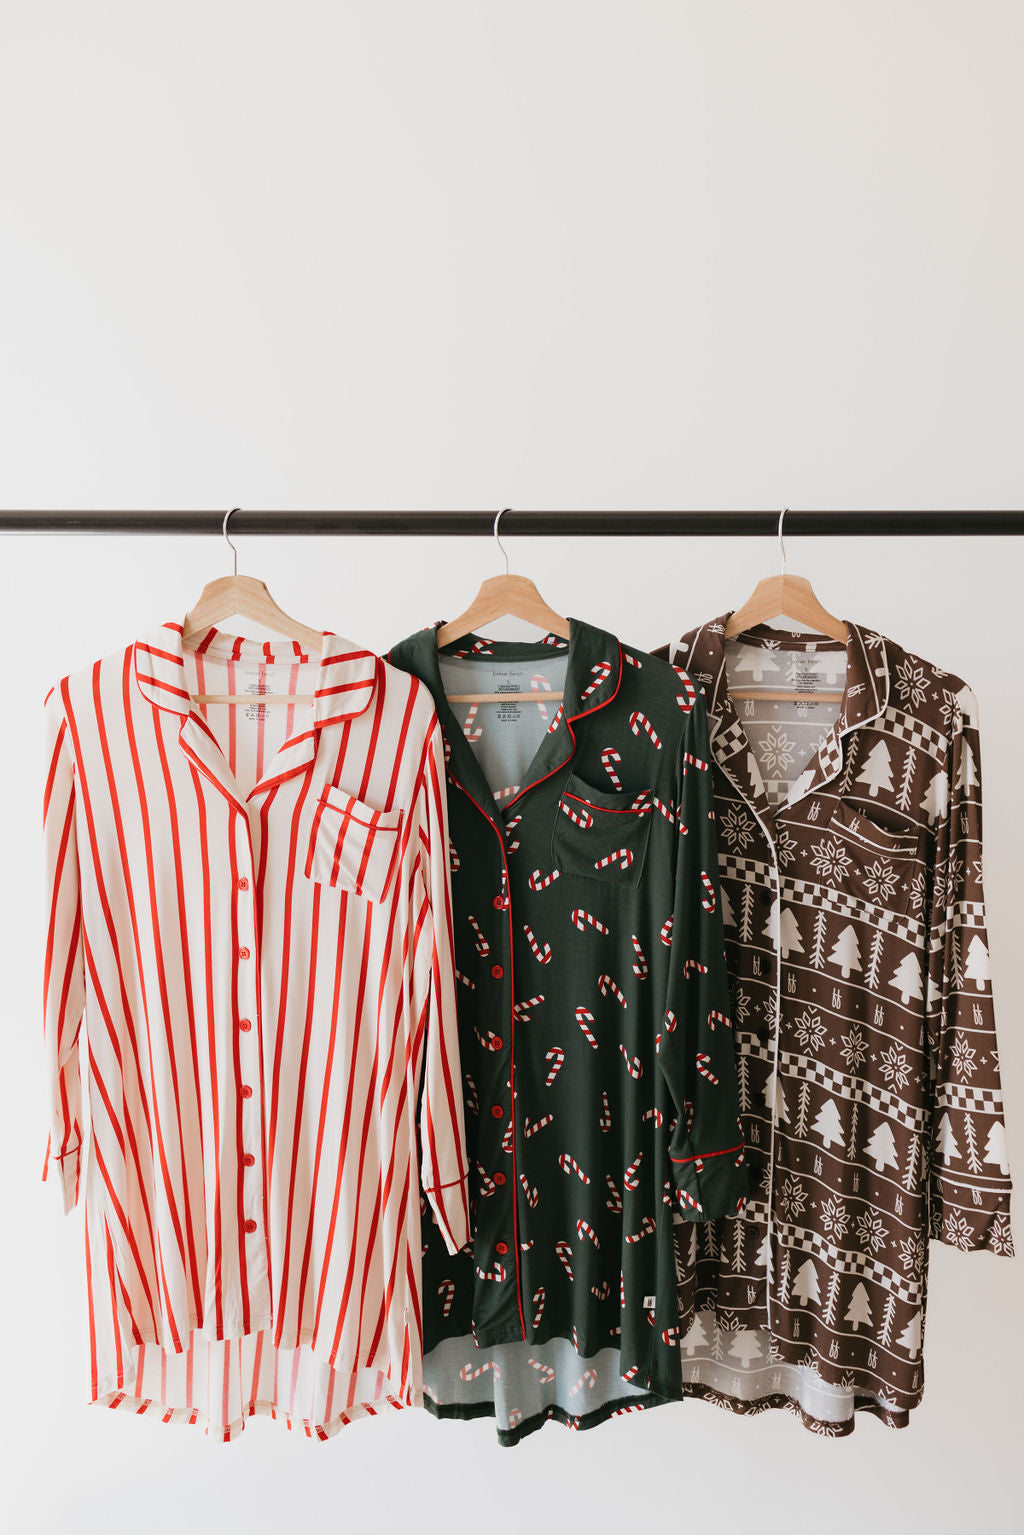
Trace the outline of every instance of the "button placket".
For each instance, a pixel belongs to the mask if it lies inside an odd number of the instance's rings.
[[[235,930],[239,937],[237,952],[239,964],[237,985],[238,1027],[240,1035],[252,1037],[252,1047],[247,1046],[242,1050],[243,1074],[253,1080],[241,1083],[239,1096],[249,1104],[255,1097],[252,1081],[258,1081],[260,1070],[261,1031],[253,1028],[253,1019],[260,1018],[259,978],[260,974],[259,947],[255,908],[251,893],[254,888],[255,862],[251,831],[247,812],[240,809],[237,824],[237,867],[250,871],[236,874],[233,893]],[[241,1147],[254,1145],[262,1149],[263,1135],[260,1113],[255,1114],[256,1123],[249,1127],[250,1111],[243,1110],[243,1140],[238,1149],[240,1171],[256,1168],[257,1158],[255,1152]],[[243,1207],[262,1207],[262,1180],[246,1179],[242,1186]],[[243,1220],[242,1229],[247,1236],[254,1236],[259,1228],[258,1221],[250,1214]],[[245,1063],[246,1053],[249,1057],[247,1070]]]

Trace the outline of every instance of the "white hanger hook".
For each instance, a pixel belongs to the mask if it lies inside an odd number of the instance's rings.
[[[783,536],[783,524],[788,508],[784,508],[780,512],[777,528],[777,535],[779,546],[781,569],[781,574],[785,577],[787,560],[785,544]]]
[[[233,575],[238,576],[238,556],[237,549],[227,532],[228,520],[233,513],[239,511],[240,507],[235,507],[226,512],[222,524],[222,534],[232,552],[233,558]]]
[[[509,555],[498,533],[498,527],[501,517],[512,508],[504,508],[496,514],[493,525],[493,535],[503,556],[505,564],[505,573],[507,577],[510,573]]]

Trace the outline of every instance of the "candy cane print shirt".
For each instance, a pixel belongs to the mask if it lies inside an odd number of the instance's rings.
[[[570,638],[513,644],[470,635],[439,652],[433,627],[395,646],[388,659],[424,680],[433,692],[446,743],[459,1022],[474,1228],[473,1256],[450,1257],[433,1222],[426,1224],[424,1275],[425,1393],[429,1409],[447,1417],[493,1413],[505,1443],[552,1418],[584,1426],[622,1409],[680,1395],[674,1223],[735,1211],[747,1191],[715,871],[717,859],[705,715],[696,690],[663,662],[622,647],[614,635],[570,619]],[[446,694],[536,692],[537,700],[450,704]]]
[[[963,1250],[1011,1253],[1008,1173],[982,889],[980,760],[975,697],[963,681],[853,623],[847,644],[760,626],[726,641],[726,614],[665,648],[705,691],[711,728],[722,891],[744,1124],[752,1167],[752,1196],[740,1218],[693,1231],[687,1258],[697,1262],[699,1310],[681,1345],[686,1390],[742,1412],[789,1404],[819,1433],[848,1433],[860,1408],[902,1427],[923,1391],[922,1349],[929,1235]],[[800,692],[798,704],[771,697],[781,690]]]
[[[421,1401],[420,1180],[442,1245],[454,1253],[469,1239],[463,1119],[458,1061],[442,741],[429,691],[373,655],[328,632],[317,657],[286,641],[265,644],[211,631],[184,645],[181,624],[170,623],[58,683],[46,700],[45,842],[48,894],[45,1036],[52,1122],[44,1175],[56,1180],[66,1208],[85,1202],[92,1401],[195,1424],[226,1440],[263,1412],[323,1439],[355,1416]],[[252,705],[193,704],[196,694],[252,694]],[[261,704],[262,693],[313,694],[313,703]]]

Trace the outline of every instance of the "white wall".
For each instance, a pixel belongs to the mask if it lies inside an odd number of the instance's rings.
[[[1024,9],[1013,0],[722,3],[442,0],[426,3],[4,2],[0,6],[0,408],[4,503],[11,507],[252,506],[1021,506],[1024,221],[1019,193]],[[2,1508],[21,1533],[417,1529],[424,1533],[638,1527],[903,1532],[1017,1528],[1023,1337],[1019,1265],[934,1249],[924,1402],[903,1434],[864,1420],[849,1441],[820,1442],[783,1414],[740,1420],[701,1403],[661,1409],[575,1436],[553,1425],[514,1452],[498,1451],[488,1423],[440,1424],[414,1412],[353,1426],[323,1447],[259,1418],[235,1445],[88,1408],[82,1230],[38,1180],[45,1137],[40,1051],[39,700],[53,679],[185,609],[226,560],[211,539],[0,540],[7,662],[0,920],[8,1047],[0,1082],[4,1257],[0,1263]],[[789,556],[832,609],[874,625],[970,681],[981,698],[992,950],[1014,1166],[1024,1179],[1024,1062],[1018,980],[1023,714],[1017,615],[1024,548],[1010,540],[792,541]],[[242,569],[265,575],[288,611],[379,647],[464,604],[497,561],[484,541],[242,540]],[[775,559],[768,541],[514,541],[513,565],[534,575],[552,604],[650,646],[741,600]]]

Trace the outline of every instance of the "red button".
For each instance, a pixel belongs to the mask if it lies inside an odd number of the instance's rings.
[[[492,1048],[495,1050],[500,1050],[503,1046],[503,1039],[496,1035],[493,1040]]]
[[[500,910],[504,909],[505,903],[504,897],[500,896],[495,896],[492,901],[492,905],[496,910]]]
[[[493,978],[498,979],[502,977],[504,973],[503,966],[499,964],[494,964],[491,968],[491,973]]]
[[[505,1185],[506,1181],[506,1174],[497,1171],[493,1176],[493,1181],[495,1185],[500,1187]]]
[[[244,946],[239,948],[238,952],[238,956],[242,961],[247,960],[250,956],[250,952],[249,948]]]
[[[251,1097],[253,1090],[251,1086],[247,1085],[243,1085],[241,1089],[241,1096],[247,1099]]]
[[[239,1020],[239,1028],[244,1032],[250,1031],[252,1026],[251,1020],[247,1018],[243,1018]]]
[[[255,1158],[253,1154],[247,1153],[243,1157],[244,1166],[250,1166],[254,1165]]]
[[[241,877],[237,882],[237,888],[241,891],[246,891],[249,887],[249,880],[245,877]]]
[[[498,1254],[503,1256],[507,1254],[509,1250],[508,1244],[503,1241],[500,1241],[495,1244],[495,1249]]]
[[[491,1113],[493,1118],[499,1119],[504,1117],[504,1110],[502,1106],[498,1104],[492,1105]]]
[[[244,1229],[246,1233],[251,1234],[256,1231],[256,1224],[255,1220],[249,1219],[244,1222]]]

